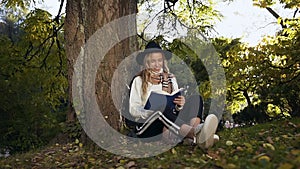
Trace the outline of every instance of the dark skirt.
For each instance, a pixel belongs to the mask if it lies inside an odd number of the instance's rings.
[[[162,137],[157,135],[162,134],[163,130],[164,127],[169,128],[173,126],[175,129],[179,127],[179,128],[184,124],[188,124],[189,126],[191,119],[192,119],[196,117],[200,118],[202,121],[204,107],[203,104],[203,100],[201,96],[199,95],[192,95],[187,98],[184,106],[182,110],[178,112],[170,109],[166,107],[162,112],[162,116],[161,114],[160,117],[156,116],[154,121],[151,121],[151,124],[141,133],[136,135],[141,138],[148,138],[156,136],[158,136],[157,139],[162,139],[160,138]],[[143,129],[143,123],[141,123],[137,126],[136,130],[136,134],[137,133]],[[154,116],[150,116],[149,118],[154,118]],[[146,119],[146,121],[150,121],[150,119]]]

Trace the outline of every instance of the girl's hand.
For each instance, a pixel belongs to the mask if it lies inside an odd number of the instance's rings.
[[[183,96],[177,96],[179,97],[175,98],[173,102],[178,105],[178,106],[183,107],[185,103],[185,97]]]

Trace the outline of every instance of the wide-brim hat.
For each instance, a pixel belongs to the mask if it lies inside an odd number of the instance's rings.
[[[146,55],[150,53],[154,53],[159,52],[164,54],[166,60],[167,60],[171,59],[172,55],[172,53],[168,51],[162,49],[159,45],[160,44],[155,43],[154,41],[150,41],[146,46],[144,51],[139,53],[136,58],[136,61],[141,65],[145,64],[144,63],[144,59]]]

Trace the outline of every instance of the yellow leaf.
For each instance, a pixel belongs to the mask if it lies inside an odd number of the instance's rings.
[[[175,154],[176,156],[177,152],[173,147],[171,150],[172,154]]]
[[[94,162],[95,160],[95,158],[89,157],[88,160],[90,162]]]
[[[228,146],[232,146],[233,144],[233,142],[229,140],[227,141],[226,142],[227,147]]]
[[[264,160],[268,162],[270,161],[270,157],[269,157],[265,155],[258,158],[259,161]]]
[[[280,169],[292,169],[293,167],[293,165],[288,163],[284,163],[282,164],[277,168]]]
[[[230,163],[228,165],[227,163],[227,168],[230,169],[234,169],[238,167],[234,164]]]
[[[280,17],[277,19],[277,23],[280,24],[282,20],[282,18]]]
[[[291,150],[291,154],[296,155],[300,155],[300,150],[298,149],[294,150]]]
[[[264,143],[263,146],[264,148],[268,148],[272,150],[275,150],[275,148],[272,144],[268,143]]]
[[[252,148],[252,145],[249,143],[244,143],[244,145],[248,148]]]
[[[287,135],[282,135],[282,137],[286,139],[290,137]]]
[[[126,160],[122,159],[119,161],[119,163],[124,164],[127,162]]]

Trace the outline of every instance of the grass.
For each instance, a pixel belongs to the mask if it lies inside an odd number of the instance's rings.
[[[4,159],[0,159],[0,168],[98,168],[124,169],[129,168],[163,168],[182,169],[205,168],[220,168],[229,169],[240,168],[245,169],[249,168],[254,169],[268,168],[289,169],[300,169],[300,118],[294,118],[296,119],[280,120],[248,127],[229,129],[225,129],[219,132],[220,140],[215,146],[206,151],[201,150],[198,146],[179,145],[161,154],[154,157],[136,159],[132,159],[112,154],[99,148],[92,151],[82,147],[80,143],[72,143],[61,145],[57,144],[48,146],[41,149],[32,151],[22,154],[18,154]]]

